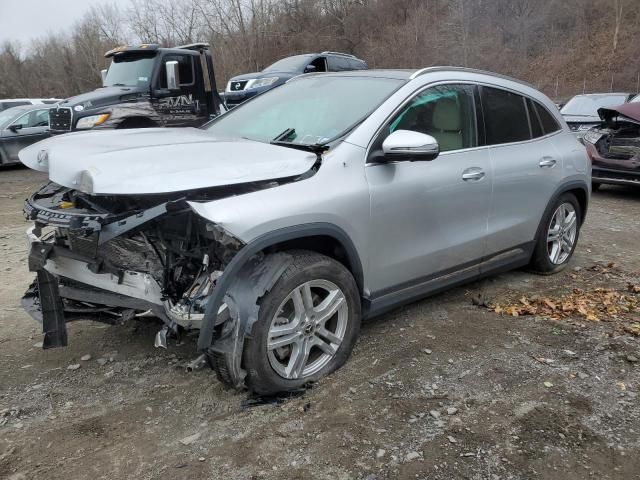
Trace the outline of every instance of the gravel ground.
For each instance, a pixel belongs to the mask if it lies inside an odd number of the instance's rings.
[[[3,260],[0,271],[0,478],[97,479],[395,479],[639,479],[640,475],[640,338],[624,333],[623,326],[640,320],[636,311],[605,321],[587,321],[575,313],[558,321],[535,316],[506,316],[472,303],[472,299],[507,305],[523,296],[556,299],[578,287],[587,292],[599,287],[629,293],[629,285],[640,285],[640,191],[608,186],[595,194],[576,254],[569,268],[561,274],[543,278],[520,270],[484,280],[402,308],[363,325],[361,337],[348,365],[300,396],[277,403],[247,407],[247,394],[225,389],[208,369],[187,373],[183,365],[195,357],[195,336],[171,341],[167,350],[153,349],[153,336],[160,324],[136,321],[117,328],[87,321],[70,323],[68,348],[42,351],[39,327],[19,308],[19,299],[32,279],[27,267],[21,201],[46,178],[38,173],[19,168],[0,171],[0,249]]]

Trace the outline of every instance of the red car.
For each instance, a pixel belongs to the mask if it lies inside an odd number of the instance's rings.
[[[603,123],[588,131],[583,139],[592,162],[592,179],[594,191],[602,184],[640,185],[640,102],[635,103],[628,103],[615,107],[601,108],[597,111]]]

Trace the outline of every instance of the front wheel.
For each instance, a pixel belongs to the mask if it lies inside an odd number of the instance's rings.
[[[359,294],[353,276],[342,264],[330,258],[313,252],[300,251],[292,253],[294,260],[269,292],[261,299],[258,318],[246,343],[243,355],[243,364],[247,373],[246,384],[256,394],[268,394],[293,390],[330,373],[344,364],[351,353],[359,332],[361,315]]]
[[[543,219],[532,259],[531,266],[537,273],[546,274],[557,273],[565,268],[572,256],[578,241],[581,217],[581,207],[575,196],[570,193],[565,193],[557,200]]]

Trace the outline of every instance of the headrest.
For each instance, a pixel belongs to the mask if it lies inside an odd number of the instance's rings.
[[[461,123],[460,109],[455,99],[451,98],[443,98],[438,100],[434,108],[433,115],[433,125],[435,129],[443,131],[461,131]]]

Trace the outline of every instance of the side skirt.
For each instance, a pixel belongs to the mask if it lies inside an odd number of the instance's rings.
[[[391,292],[377,296],[373,295],[369,300],[365,300],[363,307],[363,318],[372,318],[385,313],[395,308],[436,294],[457,286],[492,275],[522,267],[529,263],[536,242],[531,242],[515,248],[499,253],[468,266],[447,272],[442,272],[425,280],[422,279],[412,285],[400,288]]]

